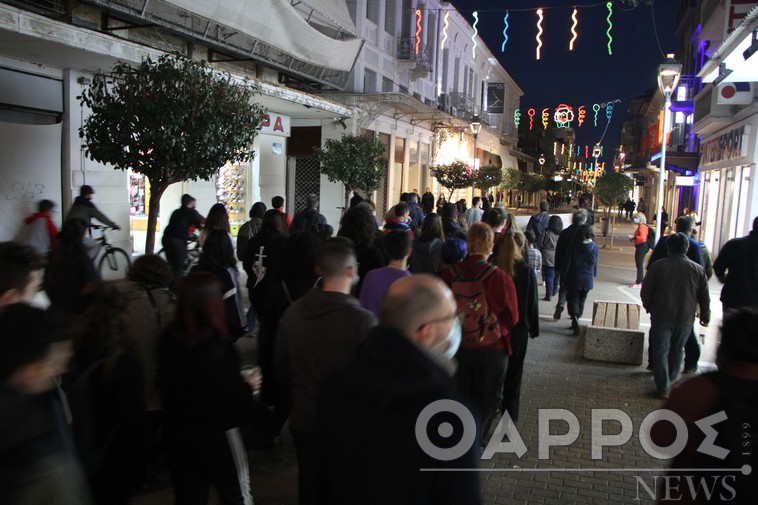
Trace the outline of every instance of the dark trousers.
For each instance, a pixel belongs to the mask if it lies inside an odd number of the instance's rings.
[[[519,415],[520,397],[524,366],[528,342],[528,331],[525,325],[520,323],[512,329],[511,340],[512,354],[509,356],[505,379],[503,386],[503,393],[502,408],[503,412],[508,412],[514,423],[518,421]]]
[[[567,298],[568,289],[565,285],[561,283],[560,286],[558,293],[558,300],[556,306],[561,308],[566,304]]]
[[[458,366],[456,377],[460,391],[470,400],[472,405],[478,411],[473,414],[478,415],[482,431],[482,440],[486,437],[492,420],[497,410],[501,406],[503,386],[508,365],[508,356],[505,350],[484,351],[469,349],[460,349],[456,355]]]
[[[566,299],[568,312],[572,320],[572,327],[578,327],[578,321],[582,316],[588,291],[573,289],[568,289]]]
[[[546,289],[546,298],[549,298],[553,296],[558,293],[559,289],[560,272],[553,266],[543,265],[543,275],[545,283]]]
[[[635,246],[635,263],[637,271],[637,275],[635,283],[639,284],[642,283],[644,276],[644,272],[643,268],[644,260],[648,251],[648,247],[647,243],[643,243]]]
[[[250,489],[249,472],[246,450],[239,429],[236,428],[225,432],[212,430],[176,430],[169,426],[166,433],[168,447],[169,463],[175,495],[174,505],[207,505],[211,485],[216,491],[222,505],[252,505],[253,501]]]
[[[278,326],[278,316],[269,310],[265,310],[261,307],[256,307],[256,311],[258,315],[259,328],[258,333],[258,364],[261,368],[261,373],[264,378],[261,389],[261,398],[267,405],[277,405],[279,398],[278,382],[276,379],[276,373],[274,360],[276,344],[276,334]]]
[[[162,243],[168,264],[171,268],[173,276],[173,285],[175,288],[184,273],[184,264],[186,257],[186,241],[180,238],[164,235],[162,239]]]
[[[697,337],[694,331],[694,326],[693,326],[687,339],[684,346],[684,370],[690,371],[697,369],[701,351]]]
[[[298,505],[309,505],[318,503],[319,474],[318,470],[321,463],[318,456],[317,445],[312,435],[308,435],[292,430],[298,465]]]

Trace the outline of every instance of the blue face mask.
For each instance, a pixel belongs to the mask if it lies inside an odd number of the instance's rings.
[[[640,219],[639,218],[635,218],[634,217],[633,222],[638,224],[640,221]]]
[[[452,360],[457,352],[461,342],[462,338],[462,330],[460,318],[456,317],[453,322],[450,332],[447,337],[448,347],[443,353],[447,359]]]

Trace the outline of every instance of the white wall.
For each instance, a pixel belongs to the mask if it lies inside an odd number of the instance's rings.
[[[259,165],[259,181],[252,181],[254,186],[258,182],[260,190],[260,200],[266,204],[267,208],[271,208],[271,199],[275,196],[280,196],[285,197],[286,179],[286,137],[266,135],[260,135],[256,137],[255,145],[258,152],[256,157]],[[285,198],[285,210],[292,215],[294,210]],[[274,149],[274,144],[278,144],[282,147],[275,154]],[[254,204],[257,200],[249,202]]]

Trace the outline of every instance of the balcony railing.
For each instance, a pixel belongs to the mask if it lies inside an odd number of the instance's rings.
[[[432,69],[432,62],[431,53],[427,45],[422,42],[416,42],[415,38],[398,38],[396,56],[398,60],[406,60],[416,62],[416,70],[430,72]]]
[[[39,11],[41,10],[51,12],[57,14],[66,14],[66,0],[16,0],[8,2],[9,3],[23,7],[27,7],[34,11]]]

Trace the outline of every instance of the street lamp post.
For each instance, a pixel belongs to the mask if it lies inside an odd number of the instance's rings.
[[[478,134],[481,130],[482,125],[480,118],[478,114],[474,114],[474,115],[470,124],[470,130],[474,137],[474,150],[473,154],[474,166],[474,170],[478,169],[476,166],[477,156],[477,142]],[[475,195],[475,181],[472,185],[472,202]]]
[[[663,230],[661,229],[662,219],[662,213],[664,194],[664,184],[666,153],[666,136],[668,128],[670,116],[670,112],[671,96],[678,83],[681,72],[681,65],[676,62],[673,54],[668,54],[666,62],[659,65],[658,80],[658,84],[664,98],[664,109],[661,145],[660,170],[658,182],[658,199],[656,203],[657,209],[655,230],[657,239],[660,240]]]
[[[597,178],[598,164],[598,159],[600,155],[601,151],[600,145],[598,142],[593,148],[593,156],[595,161],[594,168],[593,185],[592,199],[591,206],[592,211],[594,212],[595,199],[594,194],[594,181],[595,183]]]
[[[543,172],[543,167],[545,163],[546,160],[545,159],[544,154],[541,154],[539,159],[538,159],[540,166],[540,173],[542,176]]]

